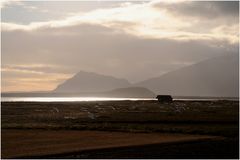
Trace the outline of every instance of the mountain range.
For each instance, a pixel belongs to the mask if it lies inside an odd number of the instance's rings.
[[[227,56],[222,56],[210,59],[170,72],[165,74],[158,77],[148,79],[135,84],[133,85],[145,87],[153,91],[158,94],[169,94],[179,96],[203,96],[226,97],[239,97],[239,59],[238,55],[229,55]]]
[[[156,93],[157,94],[169,94],[175,96],[202,96],[225,97],[238,97],[239,81],[239,63],[238,54],[230,55],[222,56],[210,59],[185,67],[172,71],[160,76],[153,78],[148,79],[137,83],[132,84],[127,81],[128,80],[116,78],[111,76],[101,75],[96,73],[86,72],[82,71],[78,73],[58,86],[53,92],[58,93],[89,92],[107,92],[119,88],[124,88],[125,91],[120,90],[126,94],[131,91],[135,87],[143,87]]]
[[[91,72],[80,71],[71,78],[60,84],[52,91],[48,92],[37,92],[15,93],[2,93],[1,95],[6,97],[19,96],[38,96],[42,97],[49,96],[83,96],[114,97],[137,97],[152,98],[159,94],[169,94],[176,97],[179,96],[185,96],[218,97],[239,97],[239,58],[238,54],[230,54],[232,55],[221,56],[202,61],[198,63],[175,70],[159,76],[135,83],[129,83],[127,79],[116,78],[112,76],[103,75]]]

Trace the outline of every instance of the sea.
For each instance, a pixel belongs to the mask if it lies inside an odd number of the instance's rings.
[[[100,97],[1,97],[1,102],[76,102],[95,101],[157,101],[157,99],[155,98],[118,98]],[[209,97],[173,97],[173,101],[212,101],[225,100],[238,101],[239,99],[240,98],[230,97],[213,97],[215,98]]]

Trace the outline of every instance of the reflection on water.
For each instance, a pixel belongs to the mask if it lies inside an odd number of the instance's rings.
[[[152,100],[158,100],[154,98],[118,98],[100,97],[1,97],[1,102],[69,102],[94,101],[131,101]],[[238,98],[173,98],[174,101],[209,101],[226,100],[237,101],[240,99]]]
[[[70,102],[93,101],[123,101],[128,100],[132,101],[145,100],[155,100],[157,99],[149,98],[116,98],[98,97],[1,97],[1,101],[4,102],[38,102]]]

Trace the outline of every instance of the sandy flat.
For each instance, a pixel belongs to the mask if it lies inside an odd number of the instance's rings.
[[[32,156],[58,154],[63,153],[83,151],[95,149],[110,148],[116,147],[133,146],[151,144],[170,143],[186,141],[193,141],[197,140],[214,139],[218,137],[199,135],[178,134],[148,133],[132,133],[116,132],[94,131],[84,131],[62,130],[20,130],[2,129],[2,145],[1,154],[2,158],[10,158],[26,156]]]

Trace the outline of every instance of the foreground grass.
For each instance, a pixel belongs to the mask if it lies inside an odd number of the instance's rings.
[[[230,137],[234,137],[238,136],[238,121],[239,111],[238,102],[230,101],[189,102],[177,101],[170,104],[161,104],[155,101],[121,101],[117,102],[100,102],[58,103],[34,103],[28,102],[2,103],[2,129],[57,129],[80,130],[100,130],[111,131],[134,132],[156,132],[179,133],[204,134],[213,135],[220,135]]]

